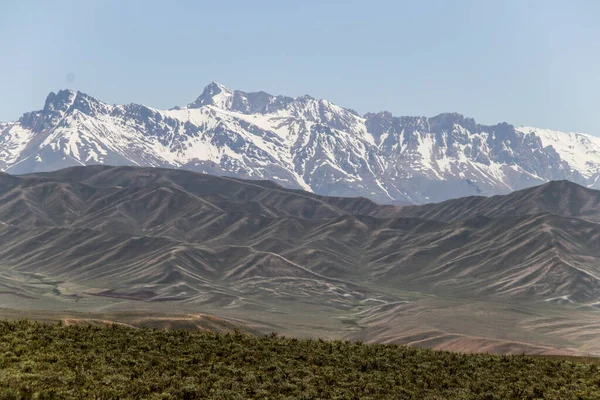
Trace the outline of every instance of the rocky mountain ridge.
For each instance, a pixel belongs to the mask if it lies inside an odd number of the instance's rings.
[[[305,96],[298,97],[274,96],[264,92],[248,93],[211,82],[196,100],[184,107],[160,110],[138,104],[110,105],[81,92],[64,90],[48,95],[43,110],[25,113],[17,122],[0,123],[0,171],[16,174],[55,170],[71,166],[101,164],[164,167],[177,168],[213,174],[274,181],[284,186],[332,196],[366,197],[380,203],[417,204],[465,196],[502,194],[554,180],[569,180],[590,188],[600,188],[600,138],[584,134],[559,132],[527,127],[516,128],[506,122],[488,127],[454,112],[431,117],[395,117],[390,112],[368,113],[363,116],[327,101]]]

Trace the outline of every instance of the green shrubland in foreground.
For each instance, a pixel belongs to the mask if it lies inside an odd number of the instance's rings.
[[[351,342],[289,339],[272,335],[260,337],[236,333],[230,334],[195,333],[187,331],[165,331],[119,327],[49,325],[25,321],[0,322],[0,399],[32,398],[86,398],[106,399],[129,398],[184,399],[204,398],[225,399],[359,399],[600,399],[600,370],[595,362],[576,362],[564,359],[520,356],[467,355],[390,345],[364,344]]]

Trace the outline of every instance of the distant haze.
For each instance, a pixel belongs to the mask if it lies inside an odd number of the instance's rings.
[[[387,110],[397,115],[434,115],[444,112],[460,112],[488,125],[503,121],[518,124],[600,135],[600,121],[597,116],[600,87],[600,25],[596,22],[600,11],[600,1],[508,0],[500,2],[466,1],[306,1],[297,3],[276,1],[178,2],[138,1],[7,1],[0,6],[0,121],[16,120],[23,112],[42,108],[46,93],[65,88],[78,89],[109,102],[122,104],[134,102],[164,109],[196,99],[207,81],[215,80],[246,91],[264,90],[274,94],[298,95],[309,94],[361,112]]]

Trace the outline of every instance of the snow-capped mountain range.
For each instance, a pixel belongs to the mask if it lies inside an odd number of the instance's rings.
[[[47,97],[43,110],[25,113],[17,122],[0,123],[0,171],[16,174],[53,170],[76,165],[107,164],[179,168],[214,174],[274,181],[286,187],[297,188],[325,195],[367,197],[382,203],[423,203],[476,194],[487,195],[500,194],[554,180],[565,179],[593,188],[600,188],[600,138],[580,133],[569,133],[526,127],[514,127],[506,123],[489,126],[477,124],[474,120],[455,113],[442,114],[434,117],[396,117],[388,112],[360,114],[325,100],[318,100],[308,96],[297,97],[275,96],[262,92],[247,93],[212,82],[195,101],[184,107],[160,110],[138,104],[109,105],[81,92],[62,90]]]

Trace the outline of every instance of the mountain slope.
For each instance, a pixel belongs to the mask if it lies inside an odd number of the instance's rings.
[[[527,215],[541,213],[549,213],[566,217],[576,217],[593,222],[600,222],[600,191],[588,189],[568,181],[553,181],[536,187],[520,190],[507,195],[489,197],[475,196],[462,199],[455,199],[439,203],[404,207],[398,213],[404,216],[415,216],[443,221],[456,221],[481,215],[492,217]],[[380,213],[387,214],[384,208]]]
[[[505,296],[544,300],[566,296],[579,303],[600,302],[595,290],[600,274],[600,254],[595,245],[600,233],[600,193],[566,181],[551,183],[501,196],[460,199],[429,205],[398,207],[377,205],[365,199],[321,197],[311,193],[286,189],[269,182],[246,181],[175,170],[143,168],[91,166],[17,177],[8,175],[0,176],[0,220],[4,225],[4,261],[11,265],[23,265],[30,273],[36,266],[73,277],[82,267],[86,272],[91,265],[122,265],[123,273],[137,263],[148,271],[150,258],[159,266],[155,276],[167,276],[183,256],[186,264],[203,266],[208,271],[220,271],[222,279],[248,276],[246,271],[262,271],[259,275],[282,269],[284,276],[304,276],[311,279],[370,281],[438,292],[447,286],[468,296]],[[137,272],[133,281],[118,280],[125,287],[136,287]],[[115,259],[97,259],[94,253],[114,254]],[[95,274],[81,276],[81,282],[90,282]],[[33,243],[45,243],[37,249]]]
[[[0,123],[0,170],[16,174],[55,170],[70,166],[100,164],[179,168],[212,174],[273,181],[288,188],[301,189],[323,195],[352,197],[361,196],[383,203],[407,204],[440,201],[461,196],[503,194],[549,181],[566,179],[589,187],[599,188],[600,141],[589,135],[557,132],[524,127],[516,128],[506,123],[490,126],[481,125],[458,114],[442,114],[432,118],[418,117],[395,117],[386,112],[361,115],[325,100],[317,100],[309,96],[296,97],[275,96],[262,92],[249,93],[229,89],[213,81],[191,104],[169,110],[159,110],[137,104],[109,105],[83,93],[65,90],[49,95],[42,110],[26,113],[16,122]]]
[[[154,312],[208,312],[294,334],[335,335],[372,340],[430,344],[439,348],[472,347],[493,351],[544,348],[585,348],[590,352],[600,352],[597,325],[600,296],[600,223],[600,193],[563,180],[501,196],[458,199],[436,204],[400,207],[376,204],[364,198],[325,197],[308,192],[284,188],[272,182],[218,177],[186,171],[154,168],[91,166],[18,176],[0,174],[0,308],[71,310],[75,312],[95,312],[143,310]]]

